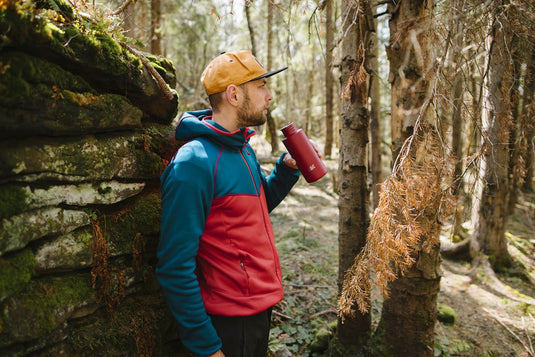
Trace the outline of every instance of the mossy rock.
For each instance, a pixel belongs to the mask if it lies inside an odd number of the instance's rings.
[[[0,258],[0,302],[6,297],[22,290],[30,281],[35,271],[35,259],[31,249],[25,249],[8,257],[4,257]]]
[[[0,63],[2,63],[3,70],[0,76],[0,92],[5,93],[0,99],[0,104],[6,106],[14,106],[22,104],[19,98],[25,98],[31,93],[27,90],[16,90],[19,88],[30,89],[30,87],[39,84],[43,84],[50,88],[54,86],[61,89],[66,89],[75,92],[81,92],[95,94],[97,93],[83,78],[70,72],[55,64],[38,57],[22,52],[14,50],[12,51],[7,50],[0,52]]]
[[[90,205],[109,205],[126,200],[128,198],[136,195],[142,191],[145,186],[145,182],[140,182],[124,183],[113,180],[90,183],[82,183],[75,185],[54,185],[46,187],[39,185],[34,185],[8,184],[0,185],[0,202],[4,202],[0,207],[0,219],[7,218],[24,212],[32,209],[57,206],[64,204],[71,206],[79,206],[84,207]]]
[[[103,310],[88,319],[79,320],[79,328],[71,331],[67,336],[65,350],[67,355],[84,356],[91,357],[97,355],[115,356],[136,355],[172,356],[183,357],[192,355],[180,343],[176,338],[176,323],[168,310],[162,295],[156,294],[127,297],[121,306],[111,314],[105,314]]]
[[[132,104],[140,108],[147,118],[164,123],[169,123],[174,117],[178,109],[178,95],[168,88],[161,88],[150,72],[144,67],[140,58],[118,42],[100,26],[82,20],[65,9],[70,6],[64,2],[60,8],[55,1],[34,3],[29,0],[23,3],[13,2],[0,7],[0,31],[3,35],[0,41],[0,50],[21,50],[43,58],[60,66],[71,73],[76,73],[100,93],[113,93],[126,96]],[[69,12],[68,16],[76,17],[75,21],[64,21],[61,16]],[[30,90],[22,84],[16,91],[26,92]],[[167,71],[169,67],[159,66],[160,71]]]
[[[100,216],[98,220],[100,227],[104,227],[103,234],[110,247],[110,252],[112,255],[131,254],[134,246],[136,237],[143,240],[156,236],[159,232],[161,216],[161,201],[158,194],[149,194],[137,197],[120,211],[111,214]],[[137,242],[138,245],[144,242]]]
[[[25,247],[29,243],[44,237],[68,233],[80,227],[88,225],[90,222],[89,216],[86,212],[78,210],[70,210],[55,207],[51,208],[45,208],[22,213],[22,214],[3,219],[0,223],[0,256],[6,252],[14,251]]]
[[[3,329],[0,335],[0,348],[19,342],[30,341],[47,335],[76,314],[78,310],[82,309],[89,304],[95,304],[95,293],[91,286],[91,277],[89,273],[76,274],[58,277],[49,277],[38,280],[32,280],[24,290],[4,300],[0,306],[1,322]]]
[[[329,341],[332,335],[332,332],[328,327],[324,326],[317,330],[314,336],[314,338],[310,344],[310,347],[311,351],[316,352],[326,351],[329,345]]]
[[[27,190],[23,187],[14,185],[0,185],[0,202],[3,202],[0,206],[0,220],[23,212],[28,208],[28,194]]]
[[[454,310],[450,306],[443,304],[438,304],[437,309],[438,314],[437,315],[437,320],[441,322],[448,325],[452,325],[455,324],[456,320],[456,314]]]
[[[126,136],[110,136],[97,138],[91,135],[78,138],[64,138],[60,141],[49,138],[36,139],[31,142],[21,142],[5,141],[0,144],[0,177],[12,177],[16,175],[30,175],[40,174],[39,179],[62,179],[66,181],[78,181],[109,180],[114,178],[141,179],[158,178],[164,168],[164,164],[159,156],[146,149],[146,137],[142,134],[133,134]]]
[[[90,267],[93,260],[93,253],[89,247],[92,237],[92,233],[90,228],[82,228],[72,232],[58,237],[52,240],[47,241],[36,248],[35,257],[35,268],[38,273],[48,273],[58,271],[68,271],[77,270]]]

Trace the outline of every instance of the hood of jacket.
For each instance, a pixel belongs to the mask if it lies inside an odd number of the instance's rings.
[[[212,110],[204,110],[187,112],[182,115],[176,129],[175,136],[177,140],[186,142],[200,137],[204,137],[229,148],[239,150],[247,144],[250,138],[257,133],[248,127],[243,127],[231,132],[230,132],[212,120]]]

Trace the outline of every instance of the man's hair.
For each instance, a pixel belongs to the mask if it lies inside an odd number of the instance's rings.
[[[218,112],[219,108],[225,97],[225,91],[221,92],[220,92],[209,95],[208,97],[211,107],[214,112]],[[242,88],[246,96],[248,93],[246,83],[244,83],[238,86],[238,87]]]
[[[225,92],[217,92],[219,93],[215,93],[208,96],[209,101],[213,111],[216,112],[218,111],[221,104],[223,100]]]

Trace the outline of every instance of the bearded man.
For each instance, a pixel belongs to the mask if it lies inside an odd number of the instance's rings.
[[[264,175],[249,140],[256,132],[248,127],[266,123],[268,107],[272,98],[266,79],[288,67],[267,73],[250,51],[225,52],[212,60],[200,77],[213,109],[185,113],[181,118],[176,131],[176,139],[187,142],[179,149],[161,177],[162,210],[161,233],[157,254],[158,260],[156,273],[169,307],[178,324],[181,342],[197,356],[258,357],[267,355],[267,351],[272,307],[283,298],[281,270],[269,214],[285,197],[300,177],[296,164],[289,154],[282,154],[268,178]]]

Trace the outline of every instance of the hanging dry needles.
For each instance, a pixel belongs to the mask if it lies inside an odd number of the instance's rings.
[[[354,301],[362,313],[368,312],[370,307],[371,276],[372,270],[375,278],[374,283],[384,298],[388,298],[388,283],[404,275],[415,262],[415,253],[421,250],[428,252],[439,243],[441,223],[454,206],[448,178],[452,178],[452,166],[449,159],[445,158],[443,146],[437,131],[429,123],[418,122],[412,136],[405,142],[392,174],[382,184],[378,205],[373,215],[365,246],[355,259],[353,266],[347,271],[338,304],[339,315],[342,319],[346,316],[353,315]]]

